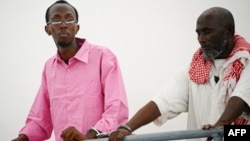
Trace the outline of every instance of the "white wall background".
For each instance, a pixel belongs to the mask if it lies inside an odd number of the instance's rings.
[[[192,53],[196,50],[199,45],[195,34],[196,19],[202,11],[213,6],[221,6],[230,10],[234,14],[236,25],[236,32],[244,36],[248,40],[250,40],[250,32],[249,28],[250,24],[250,0],[190,0],[186,1],[182,0],[78,0],[69,0],[78,10],[80,18],[80,31],[77,36],[85,37],[93,43],[109,47],[118,57],[123,74],[128,96],[130,112],[130,117],[153,97],[161,86],[181,67],[191,59]],[[45,12],[48,6],[55,1],[49,0],[44,0],[36,1],[32,0],[18,1],[6,1],[1,1],[0,8],[0,34],[1,47],[0,64],[1,65],[0,74],[0,140],[10,140],[17,136],[19,129],[23,126],[30,107],[40,84],[41,73],[44,63],[56,50],[52,37],[48,36],[44,31],[45,19]],[[185,130],[186,126],[186,114],[182,114],[160,127],[150,124],[136,131],[137,134],[178,130]]]

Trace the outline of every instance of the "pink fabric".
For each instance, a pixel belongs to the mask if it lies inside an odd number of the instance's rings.
[[[63,141],[60,137],[61,132],[66,128],[70,126],[74,126],[85,135],[89,127],[94,127],[101,131],[111,131],[117,128],[117,126],[126,122],[128,118],[128,107],[126,93],[121,73],[117,59],[113,53],[106,48],[90,44],[88,42],[81,39],[77,39],[78,43],[82,44],[81,48],[75,56],[69,60],[69,65],[65,64],[57,55],[49,59],[46,63],[42,75],[42,83],[29,113],[25,126],[21,129],[20,134],[24,133],[24,134],[28,135],[30,141],[41,141],[49,138],[53,129],[54,129],[56,141]]]
[[[230,95],[233,91],[236,86],[237,82],[239,79],[244,66],[244,57],[243,59],[239,53],[238,57],[234,58],[230,64],[226,67],[225,74],[223,77],[222,86],[220,92],[220,93],[224,95],[224,102],[226,106],[228,99]],[[199,48],[194,55],[191,64],[189,72],[190,79],[195,82],[199,84],[206,84],[209,79],[209,72],[211,68],[212,62],[210,61],[206,61],[202,55],[201,48]],[[234,35],[235,46],[233,50],[227,59],[228,62],[235,54],[236,54],[241,51],[245,51],[250,52],[250,44],[246,42],[244,38],[238,35]],[[240,117],[234,121],[234,124],[247,124],[248,120],[242,117]]]

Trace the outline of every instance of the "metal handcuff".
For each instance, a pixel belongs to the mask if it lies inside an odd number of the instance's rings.
[[[112,133],[110,132],[101,132],[95,128],[93,127],[92,127],[87,131],[89,132],[91,130],[95,132],[96,132],[96,137],[99,138],[110,137],[108,136]]]
[[[114,131],[108,132],[101,132],[95,128],[93,127],[92,127],[87,131],[89,132],[91,130],[95,132],[96,132],[96,137],[99,138],[103,138],[111,136],[109,135]],[[131,134],[132,132],[132,131],[130,127],[126,125],[121,125],[116,129],[124,129],[130,132]]]

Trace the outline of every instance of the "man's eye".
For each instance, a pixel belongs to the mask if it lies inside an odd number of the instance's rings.
[[[206,30],[204,30],[204,34],[209,34],[213,31],[208,29]]]
[[[212,32],[209,31],[205,31],[204,34],[210,34]]]
[[[60,22],[62,20],[60,19],[53,19],[52,22]]]
[[[68,18],[64,21],[69,22],[71,22],[75,20],[72,18]]]

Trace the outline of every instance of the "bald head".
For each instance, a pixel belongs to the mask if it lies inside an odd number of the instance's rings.
[[[203,55],[204,56],[206,60],[222,59],[226,59],[230,53],[234,46],[234,39],[233,41],[235,29],[234,23],[234,19],[231,13],[231,12],[224,8],[218,7],[213,7],[206,10],[199,16],[197,20],[196,31],[198,36],[198,40],[201,46]]]
[[[198,22],[204,19],[204,17],[206,17],[210,16],[214,18],[215,18],[216,21],[217,19],[217,23],[221,25],[219,26],[225,27],[229,32],[233,36],[235,32],[235,27],[234,18],[231,12],[228,10],[224,8],[220,7],[213,7],[211,8],[210,8],[204,11],[199,17],[197,21]]]

